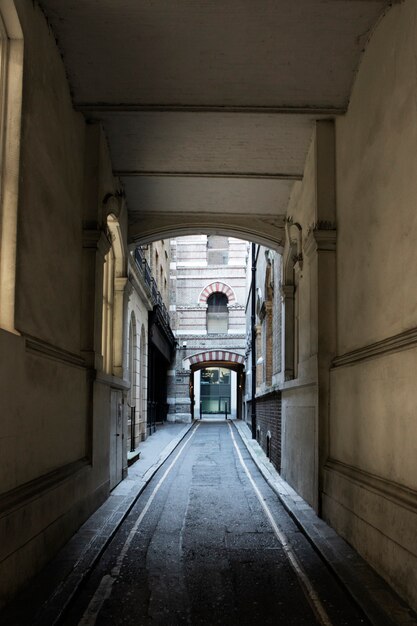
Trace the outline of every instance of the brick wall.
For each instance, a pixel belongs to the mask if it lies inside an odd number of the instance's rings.
[[[280,472],[281,466],[281,392],[274,392],[261,397],[256,398],[257,427],[259,428],[257,439],[265,453],[267,453],[267,435],[269,431],[271,435],[270,444],[270,459],[276,469]],[[247,402],[247,413],[250,423],[251,403]]]

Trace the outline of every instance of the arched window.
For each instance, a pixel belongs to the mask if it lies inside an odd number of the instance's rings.
[[[229,258],[229,246],[228,237],[221,236],[215,235],[208,235],[207,238],[207,261],[208,265],[227,265]]]
[[[216,292],[207,297],[207,331],[209,334],[226,333],[228,332],[228,301],[227,297],[224,293]]]

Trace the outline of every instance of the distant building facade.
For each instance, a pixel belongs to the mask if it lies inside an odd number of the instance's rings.
[[[156,423],[166,419],[167,409],[166,398],[167,388],[166,383],[168,367],[172,359],[175,343],[171,329],[168,310],[169,302],[169,278],[170,248],[169,241],[162,240],[143,247],[139,247],[129,254],[128,269],[129,290],[128,313],[127,370],[129,374],[130,388],[127,401],[128,407],[127,442],[128,454],[133,458],[140,442],[153,432]]]
[[[171,294],[170,311],[172,326],[177,342],[177,352],[169,374],[168,399],[169,409],[168,420],[188,422],[203,415],[224,415],[240,417],[242,408],[244,377],[243,373],[246,338],[245,303],[248,243],[239,239],[214,235],[194,235],[171,240]]]

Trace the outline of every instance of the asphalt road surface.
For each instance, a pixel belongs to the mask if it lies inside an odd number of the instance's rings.
[[[284,625],[359,625],[367,622],[283,508],[251,459],[236,430],[227,422],[203,422],[196,425],[159,470],[140,497],[87,581],[72,603],[62,622],[65,626],[156,625]]]

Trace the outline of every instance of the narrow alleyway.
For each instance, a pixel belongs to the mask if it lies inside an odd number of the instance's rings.
[[[284,510],[254,464],[234,427],[225,421],[198,423],[156,474],[135,505],[94,571],[65,616],[64,625],[157,624],[163,625],[188,624],[285,624],[310,625],[315,623],[345,625],[366,623],[307,541]]]

